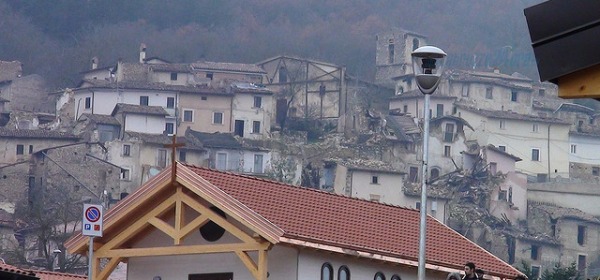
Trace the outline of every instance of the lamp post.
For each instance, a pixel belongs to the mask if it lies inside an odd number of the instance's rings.
[[[418,280],[425,280],[425,251],[427,204],[427,191],[426,193],[427,182],[426,178],[428,170],[429,127],[430,117],[429,109],[430,105],[430,96],[436,89],[440,81],[441,76],[445,63],[446,53],[442,50],[436,47],[430,46],[423,46],[413,51],[411,55],[412,59],[413,69],[417,84],[420,90],[424,95],[424,108],[423,112],[424,118],[423,144],[422,183],[421,195],[420,218],[419,252],[418,263]]]

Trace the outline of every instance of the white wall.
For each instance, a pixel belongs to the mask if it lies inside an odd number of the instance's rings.
[[[595,165],[600,163],[600,153],[598,153],[598,146],[600,146],[600,139],[596,136],[587,136],[571,134],[569,139],[570,145],[575,145],[575,154],[569,149],[569,161],[574,162],[588,164],[593,164]]]
[[[127,114],[126,113],[124,129],[126,131],[154,134],[162,134],[165,129],[165,119],[163,116],[149,115]]]
[[[270,131],[271,126],[272,110],[271,105],[273,104],[272,97],[273,96],[261,94],[238,93],[234,96],[233,103],[233,120],[231,123],[231,131],[235,131],[235,120],[244,120],[244,138],[256,139],[260,139]],[[254,97],[259,95],[262,99],[260,108],[254,108]],[[260,133],[253,133],[253,121],[260,121]]]

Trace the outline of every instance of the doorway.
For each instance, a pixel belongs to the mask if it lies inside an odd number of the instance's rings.
[[[188,280],[233,280],[233,273],[212,273],[208,274],[190,274],[188,278]]]

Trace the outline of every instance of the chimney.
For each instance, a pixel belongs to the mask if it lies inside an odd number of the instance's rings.
[[[97,57],[93,57],[91,60],[91,69],[94,70],[98,68],[98,59]]]
[[[143,43],[141,43],[140,48],[140,52],[139,63],[145,63],[146,55],[146,45]]]

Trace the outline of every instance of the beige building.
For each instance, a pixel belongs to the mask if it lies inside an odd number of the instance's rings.
[[[211,133],[218,132],[232,132],[232,127],[234,123],[232,117],[233,93],[223,89],[206,88],[192,91],[183,91],[179,93],[180,117],[178,135],[183,136],[188,128],[193,130]]]
[[[523,159],[516,164],[516,170],[526,174],[533,180],[544,181],[560,177],[569,178],[569,130],[570,124],[558,118],[519,114],[509,111],[495,111],[480,109],[458,105],[456,114],[471,124],[475,130],[466,134],[468,140],[476,140],[481,145],[494,145],[499,149]]]

